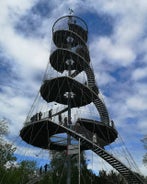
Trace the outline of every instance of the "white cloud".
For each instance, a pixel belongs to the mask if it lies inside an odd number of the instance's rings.
[[[146,132],[147,128],[146,118],[144,119],[140,121],[139,121],[138,125],[138,129],[145,134],[143,135],[146,135],[147,130]]]
[[[46,44],[43,40],[39,40],[27,39],[26,38],[19,35],[16,31],[11,28],[8,27],[2,31],[5,32],[2,34],[1,32],[2,37],[1,35],[0,41],[4,48],[6,52],[5,54],[9,55],[15,63],[19,66],[21,67],[19,68],[24,70],[21,73],[20,71],[20,75],[22,74],[23,76],[23,72],[27,72],[28,70],[32,70],[32,73],[36,70],[40,69],[41,70],[45,69],[45,67],[47,63],[48,56],[48,52]],[[27,73],[31,73],[30,71]],[[39,43],[42,42],[42,44]]]
[[[48,60],[51,37],[51,26],[56,18],[63,15],[68,14],[68,8],[72,8],[77,14],[83,12],[88,12],[88,11],[103,15],[107,15],[113,18],[112,20],[113,30],[112,34],[104,36],[96,35],[90,43],[90,52],[92,64],[96,75],[96,80],[101,90],[106,92],[106,94],[111,91],[110,96],[105,96],[106,100],[106,104],[109,108],[110,113],[117,126],[124,134],[125,138],[129,137],[126,144],[130,144],[135,139],[137,134],[139,134],[141,138],[145,132],[146,128],[146,117],[145,113],[147,108],[146,102],[147,96],[147,87],[146,82],[142,83],[140,81],[146,78],[147,67],[145,65],[147,60],[147,56],[146,52],[147,48],[147,40],[145,39],[147,14],[147,0],[134,0],[132,4],[132,0],[118,1],[114,0],[110,1],[106,1],[100,0],[96,2],[92,0],[82,1],[63,1],[61,4],[60,1],[50,1],[50,6],[54,7],[51,11],[50,16],[44,20],[42,18],[42,27],[39,28],[44,37],[26,37],[15,29],[16,22],[19,22],[21,16],[27,14],[37,1],[35,0],[30,1],[20,0],[2,0],[1,4],[0,19],[0,46],[4,52],[2,53],[12,62],[12,70],[19,78],[19,80],[11,78],[12,83],[2,87],[4,93],[0,93],[0,106],[3,107],[0,112],[1,116],[9,118],[11,120],[10,129],[12,134],[16,135],[22,126],[27,113],[30,108],[35,96],[40,86],[41,81],[36,80],[35,77],[38,73],[43,73]],[[114,74],[122,67],[126,70],[118,76]],[[89,167],[97,171],[97,166],[100,162],[94,162],[94,166],[90,165]],[[143,152],[138,150],[139,160],[143,156]],[[136,119],[135,124],[130,123],[129,118]],[[144,169],[139,161],[139,166],[144,173]],[[18,154],[20,154],[20,150],[24,148],[22,147],[18,150]],[[34,155],[31,150],[27,153]],[[135,67],[140,64],[139,68]],[[138,60],[139,56],[142,59]]]
[[[34,4],[36,0],[27,1],[23,0],[18,1],[16,0],[11,1],[7,0],[2,0],[1,3],[0,20],[1,29],[2,28],[7,27],[11,25],[12,23],[13,25],[13,21],[19,18],[20,15],[22,15],[28,11]]]
[[[23,0],[19,1],[13,1],[13,3],[7,0],[8,1],[3,1],[2,6],[3,6],[1,14],[0,25],[1,28],[0,33],[0,43],[3,48],[5,52],[5,55],[9,55],[15,63],[13,63],[20,67],[19,69],[21,69],[20,74],[27,76],[32,70],[32,74],[35,70],[45,70],[45,67],[47,63],[48,57],[48,45],[47,40],[44,40],[40,38],[36,39],[31,38],[27,38],[20,34],[15,30],[15,25],[16,23],[22,15],[28,12],[34,4],[35,2],[34,0],[27,2]]]
[[[135,95],[134,96],[129,98],[128,100],[127,98],[126,104],[128,107],[129,108],[136,111],[141,110],[139,111],[143,110],[146,110],[147,108],[146,99],[142,98],[141,96]]]
[[[137,80],[143,79],[147,77],[147,67],[143,67],[145,68],[138,68],[133,71],[132,75],[132,79]]]
[[[100,85],[101,86],[102,85],[106,86],[104,85],[109,85],[110,88],[110,84],[114,82],[115,80],[112,76],[108,74],[103,71],[99,71],[99,73],[96,73],[95,77],[96,75],[96,81],[99,81],[97,82],[99,86]]]
[[[98,175],[100,170],[106,170],[108,172],[112,170],[113,170],[115,169],[104,160],[100,157],[94,153],[90,151],[86,151],[86,155],[87,159],[88,169],[94,170],[94,172]]]
[[[92,49],[92,54],[91,52],[92,57],[97,58],[102,62],[105,60],[107,60],[107,62],[113,64],[113,65],[124,66],[130,65],[135,60],[136,56],[134,52],[131,48],[126,45],[119,44],[114,42],[113,41],[111,38],[105,37],[103,37],[99,39],[94,41],[91,45]]]
[[[40,158],[48,160],[49,154],[50,153],[46,150],[43,150],[43,149],[32,146],[28,145],[30,144],[24,144],[26,145],[21,144],[21,140],[20,139],[19,145],[15,145],[17,146],[16,152],[15,150],[15,154],[18,154],[19,155],[19,159],[21,158],[23,161],[24,157],[24,156],[30,158],[28,157],[33,157],[35,158],[36,156],[36,160]]]
[[[113,0],[115,1],[100,1],[96,2],[96,4],[91,1],[87,1],[89,2],[91,7],[98,13],[111,16],[114,18],[114,23],[113,32],[111,36],[107,37],[100,37],[99,39],[95,38],[93,40],[95,41],[91,44],[92,50],[92,55],[96,56],[93,58],[98,58],[100,62],[107,60],[107,62],[115,65],[126,66],[133,64],[136,60],[137,55],[147,53],[145,52],[146,48],[147,48],[146,43],[144,46],[144,39],[143,39],[146,32],[146,24],[147,10],[146,12],[147,7],[147,3],[143,0],[138,2],[138,1],[126,1],[121,2],[117,1]],[[145,46],[145,50],[140,50]]]

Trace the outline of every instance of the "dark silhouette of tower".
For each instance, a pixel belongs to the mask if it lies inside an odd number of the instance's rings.
[[[58,76],[50,79],[47,74],[40,88],[40,94],[47,103],[57,102],[55,103],[66,106],[55,113],[50,108],[46,116],[42,113],[38,112],[30,117],[25,124],[24,128],[21,130],[20,135],[24,141],[25,141],[29,144],[45,149],[56,150],[66,150],[68,145],[77,144],[79,139],[81,140],[81,150],[91,150],[101,157],[125,177],[129,184],[143,183],[138,176],[137,176],[126,166],[120,161],[104,149],[105,146],[114,142],[117,137],[117,132],[115,128],[114,123],[110,118],[104,102],[100,94],[99,89],[96,83],[94,73],[91,64],[89,52],[87,44],[88,36],[88,28],[86,22],[79,17],[71,15],[60,17],[55,23],[52,28],[52,32],[53,48],[49,60],[49,66],[58,73]],[[100,120],[91,119],[91,117],[85,118],[78,117],[75,122],[73,122],[72,111],[74,109],[86,106],[92,103],[96,107]],[[56,141],[52,137],[59,134],[67,134],[67,141]],[[82,72],[86,75],[87,79],[83,84],[77,78]],[[65,112],[67,116],[62,117]],[[53,120],[56,116],[58,120]],[[73,143],[73,139],[78,141]]]

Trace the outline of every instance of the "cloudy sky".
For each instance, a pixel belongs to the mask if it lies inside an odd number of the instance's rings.
[[[111,117],[114,120],[116,127],[141,171],[145,174],[145,168],[142,163],[142,157],[146,153],[140,140],[147,134],[147,125],[146,121],[147,105],[147,44],[147,0],[108,0],[110,1],[102,0],[66,0],[14,0],[1,0],[0,11],[0,108],[0,119],[8,119],[10,134],[16,142],[20,130],[33,102],[35,97],[38,92],[47,64],[50,52],[51,44],[51,31],[54,21],[58,18],[69,13],[68,9],[71,8],[74,10],[74,14],[81,17],[87,22],[89,29],[89,47],[91,60],[94,70],[97,83],[102,92]]]

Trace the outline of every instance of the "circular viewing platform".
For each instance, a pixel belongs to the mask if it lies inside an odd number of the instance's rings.
[[[88,36],[88,28],[86,22],[84,20],[77,16],[67,15],[69,16],[64,16],[58,19],[57,20],[54,24],[52,28],[52,30],[53,36],[55,32],[61,30],[68,30],[74,33],[75,34],[77,34],[80,38],[82,40],[85,42],[87,42]]]
[[[64,127],[68,128],[67,121],[68,120],[58,123],[58,124],[54,122],[49,118],[42,118],[44,119],[40,119],[33,121],[28,122],[20,132],[20,135],[23,140],[29,144],[40,148],[54,150],[66,150],[67,148],[67,135],[68,131]],[[117,137],[117,131],[111,126],[104,125],[103,123],[96,121],[88,119],[83,119],[79,118],[74,125],[71,125],[71,129],[77,133],[80,134],[91,141],[100,146],[103,147],[113,142]],[[71,138],[71,144],[76,145],[78,144],[78,141],[73,138]],[[86,150],[87,148],[81,144],[81,148],[82,150]]]
[[[79,52],[78,54],[65,49],[59,49],[55,50],[51,55],[50,58],[50,62],[52,66],[55,70],[59,72],[63,72],[64,70],[68,70],[69,68],[68,60],[72,62],[71,66],[71,70],[83,71],[84,69],[88,67],[89,59],[88,55],[86,54],[88,53],[84,53],[84,50],[82,54],[81,52],[81,56]],[[82,47],[81,50],[80,49],[80,48],[76,51],[80,52],[80,50],[82,53]]]
[[[95,135],[95,141],[98,142],[101,146],[105,146],[113,142],[114,142],[117,137],[117,133],[118,134],[116,130],[113,126],[114,125],[110,126],[105,124],[101,122],[89,119],[79,118],[76,123],[80,125],[81,129],[82,130],[86,129],[88,131],[92,133],[92,135]],[[79,132],[79,129],[77,129],[77,132]]]
[[[20,135],[23,140],[29,144],[30,144],[37,147],[45,149],[56,150],[60,151],[68,149],[67,148],[67,138],[65,138],[65,134],[66,132],[64,128],[53,122],[49,119],[42,119],[42,120],[31,122],[30,122],[20,131]],[[77,140],[76,140],[72,138],[71,141],[76,145],[78,144]],[[87,149],[85,147],[81,145],[81,149],[83,150]]]
[[[56,46],[60,48],[60,47],[64,48],[68,48],[69,46],[69,40],[70,42],[70,46],[72,47],[76,47],[78,45],[85,45],[85,41],[77,34],[70,30],[58,30],[54,32],[53,35],[53,40]]]
[[[61,104],[68,105],[68,93],[72,94],[71,95],[70,104],[71,102],[71,107],[79,107],[90,104],[93,100],[97,98],[97,96],[88,86],[84,85],[70,77],[60,77],[49,80],[45,80],[43,84],[40,89],[41,96],[44,97],[42,98],[48,102],[52,102],[54,101]]]

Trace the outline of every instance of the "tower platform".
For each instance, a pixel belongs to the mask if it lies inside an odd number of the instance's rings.
[[[60,77],[49,80],[45,80],[43,84],[40,89],[41,96],[44,97],[42,98],[48,102],[52,102],[53,101],[57,102],[61,104],[68,105],[68,100],[67,96],[66,96],[68,92],[71,92],[73,96],[72,98],[71,96],[71,107],[80,107],[91,103],[95,98],[96,100],[97,96],[89,87],[84,85],[70,77]]]
[[[37,121],[32,122],[28,122],[28,124],[20,131],[20,135],[23,140],[29,144],[40,148],[54,150],[59,150],[59,151],[68,149],[67,148],[67,142],[63,141],[61,141],[63,139],[64,141],[64,136],[62,139],[63,134],[63,133],[67,133],[63,127],[62,126],[68,127],[66,126],[68,125],[61,125],[55,123],[51,120],[49,118],[45,118]],[[71,126],[71,129],[88,139],[92,141],[102,147],[103,147],[109,144],[114,141],[117,137],[117,131],[110,126],[105,125],[102,123],[87,119],[78,119],[76,123],[74,123],[76,124]],[[81,144],[81,150],[83,150],[87,149],[86,147]],[[60,141],[56,139],[60,133],[61,137],[59,138],[61,139]],[[95,134],[97,139],[93,140],[94,139]]]

